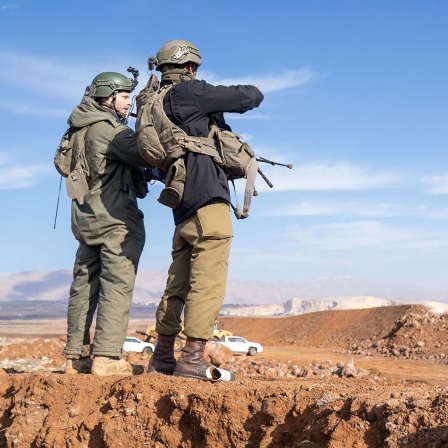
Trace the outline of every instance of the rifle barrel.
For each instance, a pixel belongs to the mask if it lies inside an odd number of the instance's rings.
[[[256,157],[256,160],[260,162],[267,163],[273,165],[277,165],[287,167],[288,169],[292,169],[293,168],[293,164],[285,164],[269,160],[262,157]]]

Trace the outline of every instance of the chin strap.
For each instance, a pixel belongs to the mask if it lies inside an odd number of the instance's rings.
[[[101,107],[107,110],[113,115],[121,122],[125,124],[127,124],[127,117],[118,111],[115,107],[115,96],[111,104],[101,103],[99,103]]]

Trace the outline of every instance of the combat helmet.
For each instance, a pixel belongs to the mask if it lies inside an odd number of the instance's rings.
[[[115,92],[120,91],[124,91],[133,92],[136,83],[131,79],[119,73],[113,72],[102,72],[94,78],[90,86],[87,87],[85,94],[93,98],[106,98],[110,96]]]
[[[201,56],[199,50],[190,42],[183,40],[170,40],[163,45],[156,55],[157,61],[156,70],[160,71],[163,66],[167,64],[174,65],[181,65],[191,61],[199,66],[201,65]]]

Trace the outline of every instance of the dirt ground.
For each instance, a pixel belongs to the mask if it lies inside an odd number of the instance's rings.
[[[239,356],[221,366],[233,371],[238,381],[210,383],[155,374],[126,377],[96,377],[89,375],[65,375],[62,349],[64,345],[65,320],[0,322],[0,447],[127,447],[271,447],[328,447],[335,448],[358,447],[374,448],[393,447],[448,447],[448,315],[433,315],[426,308],[418,306],[402,306],[346,311],[328,311],[284,318],[221,318],[221,326],[233,333],[264,344],[264,351],[253,357]],[[130,363],[146,366],[149,359],[145,354],[125,354]],[[129,335],[148,325],[148,321],[132,320],[129,327]]]

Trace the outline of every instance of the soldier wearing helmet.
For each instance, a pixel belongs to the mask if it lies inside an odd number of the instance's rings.
[[[88,127],[85,139],[86,157],[89,167],[88,191],[82,201],[72,200],[72,231],[79,244],[75,261],[68,308],[68,319],[67,341],[64,351],[66,358],[66,373],[90,372],[99,375],[109,375],[113,374],[132,375],[132,368],[122,357],[122,347],[126,335],[133,290],[138,263],[145,243],[145,233],[142,212],[138,209],[137,198],[145,196],[139,192],[136,176],[141,172],[138,167],[146,167],[148,163],[140,156],[134,137],[134,133],[126,124],[126,117],[131,104],[130,94],[134,90],[136,82],[119,73],[103,72],[96,76],[86,91],[81,103],[75,108],[68,119],[68,124],[74,128]],[[95,311],[97,311],[95,335],[91,346],[90,329]]]
[[[130,93],[135,89],[135,81],[121,74],[113,72],[103,72],[96,76],[93,80],[90,86],[86,87],[86,95],[93,99],[104,108],[111,109],[112,113],[117,115],[120,120],[124,122],[126,118],[128,109],[129,109],[132,103],[130,100]]]
[[[156,348],[148,367],[148,372],[157,372],[209,381],[210,364],[206,362],[203,355],[206,342],[213,335],[213,324],[221,309],[225,293],[228,270],[228,259],[233,232],[229,207],[230,196],[227,176],[221,167],[208,155],[188,151],[180,160],[185,173],[182,199],[173,211],[175,226],[172,251],[172,262],[169,269],[167,285],[156,313],[158,338]],[[223,112],[243,113],[259,106],[264,97],[258,87],[253,85],[215,86],[195,78],[202,61],[200,53],[196,46],[185,40],[172,40],[165,43],[157,54],[156,69],[161,72],[161,86],[171,86],[164,98],[163,107],[168,118],[189,136],[207,137],[212,124],[229,129],[223,118]],[[188,337],[177,363],[173,351],[175,337],[182,329],[180,322],[184,313],[184,333]]]

